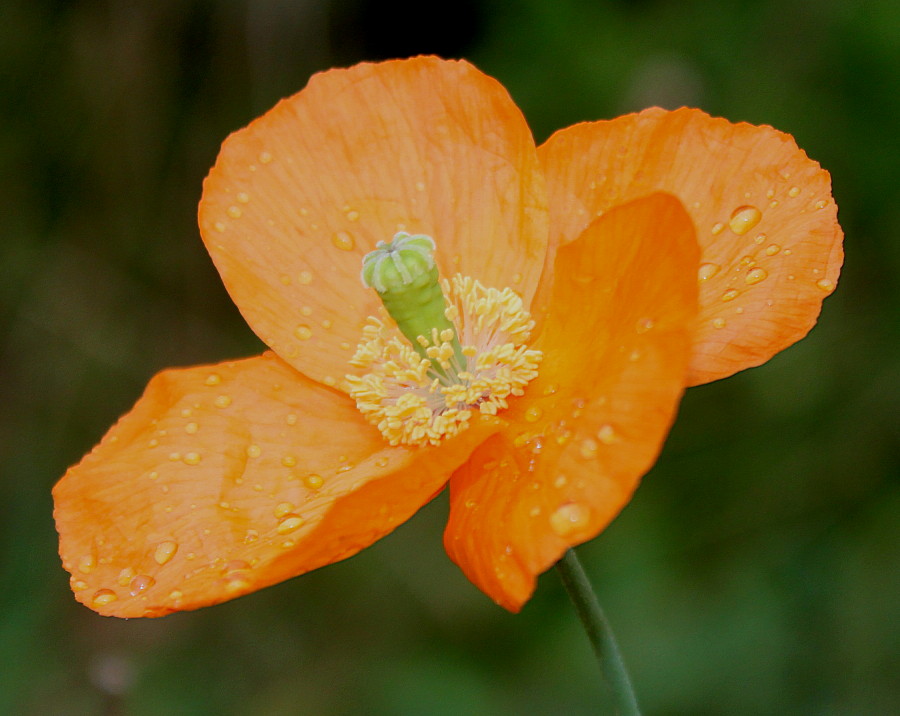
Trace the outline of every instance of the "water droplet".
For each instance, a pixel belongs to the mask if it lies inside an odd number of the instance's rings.
[[[152,576],[146,575],[138,575],[131,579],[129,592],[132,597],[136,596],[154,585],[156,581]]]
[[[353,222],[358,221],[360,215],[358,211],[352,210],[346,213],[346,217],[349,221]]]
[[[586,527],[589,521],[589,510],[585,507],[573,502],[568,502],[563,504],[553,512],[550,518],[550,523],[553,530],[558,535],[562,537],[567,537]]]
[[[220,221],[221,222],[215,222],[214,227],[218,232],[224,232],[226,229],[226,224]]]
[[[541,510],[542,511],[540,506],[534,506],[529,510],[529,514],[531,517],[535,517],[541,514]]]
[[[828,202],[825,200],[821,200],[815,203],[815,208],[818,209],[823,209],[827,206]]]
[[[560,488],[565,487],[568,483],[567,477],[564,475],[558,475],[555,479],[553,484],[556,488]]]
[[[713,319],[712,323],[713,327],[717,329],[723,329],[726,325],[726,320],[720,317]]]
[[[129,585],[129,584],[135,575],[135,571],[132,567],[127,567],[122,569],[117,578],[117,581],[119,585],[124,587]]]
[[[754,239],[754,243],[761,245],[763,243],[764,243],[767,238],[767,234],[763,233],[759,233]]]
[[[313,311],[312,307],[308,306],[303,306],[300,310],[301,314],[305,316],[309,316],[311,315]]]
[[[237,201],[244,204],[249,203],[250,199],[249,195],[245,192],[239,192],[236,196]]]
[[[114,591],[110,589],[100,589],[93,594],[92,601],[93,606],[103,606],[108,604],[117,600],[118,597]]]
[[[91,555],[88,555],[81,557],[78,563],[78,570],[84,574],[88,574],[92,572],[96,565],[95,558]]]
[[[188,465],[197,465],[201,462],[202,458],[200,454],[192,451],[185,454],[183,458],[183,462]]]
[[[306,487],[313,490],[321,488],[324,483],[324,479],[320,475],[316,474],[310,474],[303,477],[303,482]]]
[[[525,418],[527,422],[537,422],[543,416],[543,411],[539,406],[533,405],[526,410],[525,414]]]
[[[731,301],[738,297],[739,293],[736,289],[729,289],[723,293],[722,297],[722,301],[726,302]]]
[[[295,514],[288,514],[283,517],[275,530],[280,534],[287,534],[299,528],[304,522],[303,518]]]
[[[228,207],[227,212],[228,215],[233,218],[240,218],[242,215],[242,211],[240,207],[233,205]]]
[[[289,502],[282,502],[275,506],[273,513],[278,520],[293,512],[295,505]]]
[[[303,324],[299,324],[295,329],[294,333],[297,338],[301,340],[307,340],[312,337],[312,332],[309,326]]]
[[[226,408],[231,405],[232,401],[231,397],[223,394],[216,397],[214,401],[215,406],[219,408]]]
[[[171,540],[166,540],[157,545],[154,552],[154,559],[159,565],[163,565],[170,561],[177,551],[178,547],[178,543]]]
[[[600,427],[596,434],[597,439],[602,443],[608,445],[612,444],[618,441],[618,437],[613,426],[607,424]]]
[[[286,455],[281,459],[281,464],[286,467],[294,467],[297,463],[295,456],[291,455]]]
[[[168,598],[174,602],[179,602],[183,597],[183,593],[179,590],[174,590],[169,593]]]
[[[261,454],[261,450],[260,445],[252,444],[247,447],[246,453],[247,452],[248,457],[253,458],[258,458]]]
[[[353,249],[355,245],[353,237],[348,233],[344,231],[339,231],[333,235],[332,240],[333,245],[340,250],[349,251]]]
[[[744,235],[758,224],[762,217],[760,210],[754,206],[741,206],[734,210],[729,220],[729,227],[731,231],[738,235]]]
[[[711,233],[714,235],[720,234],[724,229],[725,225],[722,223],[715,223],[711,229]]]
[[[592,459],[596,457],[599,447],[596,441],[590,438],[586,438],[581,443],[579,449],[580,456],[586,459]]]
[[[781,250],[780,246],[776,244],[771,244],[766,247],[765,251],[766,255],[771,256],[778,254]]]
[[[799,195],[801,191],[799,187],[795,186],[794,186],[790,188],[788,192],[788,196],[793,198]]]
[[[248,529],[244,536],[243,541],[246,545],[254,542],[259,539],[259,531],[252,529]]]
[[[176,451],[177,452],[172,452],[168,455],[168,459],[171,461],[176,462],[180,460],[182,456],[181,453]]]
[[[820,289],[824,291],[832,291],[835,286],[833,282],[827,279],[821,279],[816,282],[816,286]]]
[[[82,591],[88,588],[88,584],[81,580],[75,579],[73,576],[70,580],[70,586],[73,591]]]
[[[297,279],[299,283],[303,285],[307,285],[311,283],[313,277],[311,272],[307,271],[301,271],[298,275]]]
[[[698,274],[698,281],[705,281],[716,275],[721,269],[720,265],[713,263],[704,263],[699,267]]]
[[[186,433],[191,434],[196,434],[199,429],[198,423],[194,422],[190,422],[185,425],[184,429]]]
[[[768,273],[763,269],[759,268],[755,268],[748,272],[745,278],[745,282],[750,285],[759,283],[768,277]]]
[[[259,154],[259,159],[260,163],[265,164],[269,163],[273,160],[273,156],[269,151],[264,151]]]
[[[214,386],[220,384],[222,379],[220,375],[216,373],[210,373],[206,378],[204,382],[208,386]]]
[[[417,190],[421,192],[425,190],[426,186],[424,182],[419,181],[415,183],[415,187]]]
[[[652,319],[648,318],[642,318],[637,321],[635,329],[638,334],[643,334],[648,332],[654,327],[655,323]]]
[[[557,384],[553,384],[551,383],[544,389],[543,394],[546,395],[553,395],[558,391],[559,387]]]

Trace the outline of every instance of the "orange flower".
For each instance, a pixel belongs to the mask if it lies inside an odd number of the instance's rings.
[[[154,616],[218,603],[350,556],[389,532],[450,483],[450,515],[444,542],[449,555],[478,587],[506,609],[518,610],[534,590],[535,579],[569,548],[598,534],[622,508],[659,451],[685,385],[708,382],[760,363],[806,334],[836,282],[843,253],[828,175],[787,136],[772,129],[714,119],[697,110],[650,111],[564,129],[536,149],[525,121],[502,87],[466,63],[421,58],[328,71],[228,140],[205,183],[199,214],[202,237],[236,305],[272,352],[229,363],[161,372],[135,406],[54,489],[61,556],[78,599],[105,616]],[[377,293],[359,281],[363,255],[401,231],[434,238],[435,263],[445,282],[451,331],[410,346],[386,317]]]

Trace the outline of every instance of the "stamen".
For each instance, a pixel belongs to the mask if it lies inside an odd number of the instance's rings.
[[[362,371],[360,375],[347,375],[351,395],[366,418],[379,429],[391,445],[418,445],[435,444],[464,430],[475,411],[492,416],[506,408],[510,397],[522,395],[525,387],[537,374],[542,353],[525,345],[534,324],[520,297],[510,289],[486,288],[473,278],[458,276],[441,282],[446,301],[442,312],[450,327],[432,327],[405,342],[394,327],[372,317],[363,330],[363,337],[350,364]],[[453,345],[457,340],[462,347],[458,352]]]

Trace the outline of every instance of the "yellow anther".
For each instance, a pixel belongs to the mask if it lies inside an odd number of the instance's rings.
[[[510,289],[485,288],[476,280],[456,275],[451,281],[443,281],[443,290],[449,304],[443,313],[454,322],[456,329],[432,329],[430,336],[417,336],[416,341],[426,355],[420,355],[394,328],[370,317],[351,363],[361,374],[347,376],[351,395],[366,418],[379,429],[390,444],[424,445],[437,443],[464,430],[475,411],[491,416],[508,406],[508,397],[522,395],[526,384],[536,376],[542,353],[525,345],[534,324],[520,297]],[[462,353],[464,365],[460,365],[453,343],[457,336],[464,347]]]

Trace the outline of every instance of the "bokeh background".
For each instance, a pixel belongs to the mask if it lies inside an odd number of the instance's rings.
[[[473,588],[443,555],[440,537],[447,504],[441,497],[391,536],[353,559],[225,605],[157,620],[104,620],[73,601],[57,557],[49,488],[136,399],[157,369],[254,354],[261,348],[229,300],[199,240],[194,215],[202,181],[224,136],[304,85],[311,73],[334,66],[425,52],[467,58],[505,83],[541,142],[556,128],[654,105],[697,105],[714,114],[780,127],[832,172],[848,254],[842,281],[810,337],[762,367],[688,393],[663,456],[620,519],[580,552],[616,630],[647,714],[900,714],[898,536],[900,419],[900,5],[893,0],[719,0],[593,0],[458,0],[433,4],[410,0],[4,0],[0,13],[0,447],[0,714],[255,715],[322,714],[589,714],[609,703],[583,635],[555,574],[547,573],[522,615],[508,615]]]

